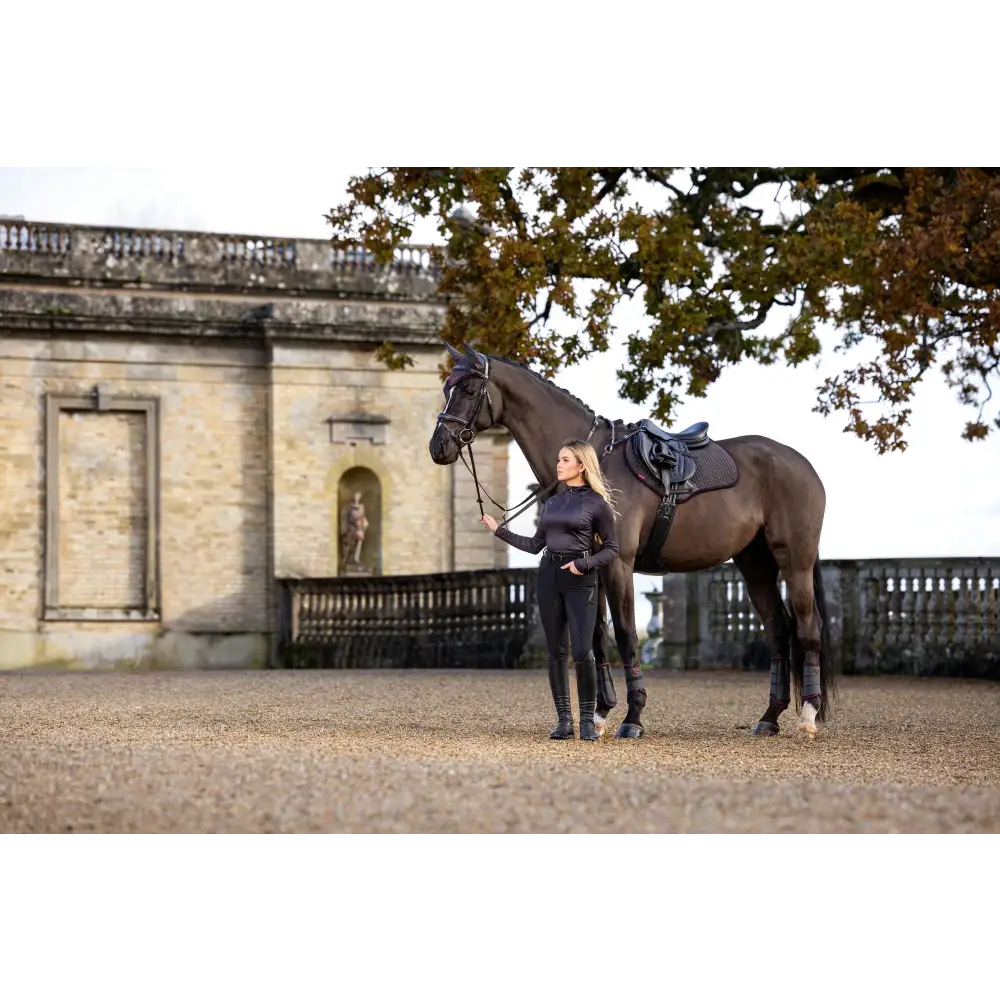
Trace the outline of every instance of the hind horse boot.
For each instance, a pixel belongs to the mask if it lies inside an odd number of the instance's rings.
[[[629,739],[640,738],[646,733],[641,723],[641,713],[646,703],[646,694],[641,669],[638,665],[626,665],[624,669],[626,680],[626,689],[628,709],[625,719],[616,733],[616,739]]]
[[[572,738],[575,734],[573,722],[569,684],[567,659],[565,653],[560,657],[548,657],[548,673],[553,700],[557,715],[557,726],[550,734],[550,738],[563,740]]]
[[[775,656],[771,658],[770,677],[770,692],[768,709],[752,730],[753,736],[770,736],[779,734],[778,717],[787,708],[790,702],[790,684],[789,663],[787,658]]]
[[[578,696],[580,705],[580,730],[579,735],[581,740],[595,741],[599,738],[594,722],[594,715],[596,708],[597,678],[597,669],[594,655],[591,651],[584,660],[575,662],[577,681]]]

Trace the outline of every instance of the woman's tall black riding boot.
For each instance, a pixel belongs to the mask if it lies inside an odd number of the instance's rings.
[[[578,693],[580,705],[580,740],[598,740],[594,724],[594,715],[596,707],[597,675],[596,661],[593,652],[590,652],[584,660],[575,662]]]
[[[548,670],[550,685],[558,721],[557,726],[550,734],[550,739],[571,739],[574,735],[574,731],[569,684],[567,659],[565,653],[560,657],[548,657]]]

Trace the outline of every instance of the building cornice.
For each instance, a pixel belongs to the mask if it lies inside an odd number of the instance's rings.
[[[334,249],[329,241],[113,227],[68,226],[0,217],[0,336],[30,336],[240,339],[345,343],[359,345],[440,346],[439,332],[448,301],[438,293],[434,248],[418,246],[401,247],[390,264],[378,265],[360,249]]]

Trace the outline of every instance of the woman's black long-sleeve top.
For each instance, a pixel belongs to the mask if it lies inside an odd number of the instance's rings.
[[[516,548],[534,554],[546,548],[550,551],[560,553],[584,552],[592,549],[594,533],[601,535],[602,549],[588,556],[574,560],[574,564],[580,572],[603,568],[611,564],[618,556],[619,548],[615,531],[613,511],[604,499],[588,486],[570,487],[549,499],[543,508],[538,529],[532,537],[515,534],[502,525],[497,528],[496,536]]]

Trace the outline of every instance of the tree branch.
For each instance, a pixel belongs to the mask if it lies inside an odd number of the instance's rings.
[[[790,220],[784,224],[773,224],[761,226],[760,231],[763,235],[776,237],[785,235],[798,229],[798,227],[804,224],[807,213],[803,213]]]
[[[987,393],[986,398],[982,401],[977,414],[977,423],[981,423],[985,411],[987,406],[992,399],[993,395],[992,388],[987,377],[984,373],[983,378],[983,384]]]
[[[755,168],[746,182],[738,177],[732,180],[729,187],[730,193],[739,198],[744,198],[759,186],[768,183],[779,183],[785,180],[785,173],[779,169],[771,168]],[[736,189],[736,184],[740,185],[741,190]]]
[[[553,301],[553,292],[550,290],[547,295],[545,306],[541,314],[536,311],[535,317],[528,324],[529,331],[537,324],[543,325],[548,322]]]
[[[642,169],[647,178],[657,183],[671,191],[677,198],[682,200],[687,197],[685,193],[669,182],[661,170],[657,168],[646,167]]]
[[[611,171],[599,171],[599,176],[605,180],[605,184],[598,192],[596,196],[592,207],[596,207],[605,197],[613,191],[626,172],[627,168],[618,168],[617,170]]]
[[[758,328],[763,324],[771,307],[775,302],[774,297],[761,306],[756,316],[749,320],[739,320],[735,319],[716,321],[707,324],[705,328],[705,335],[714,336],[719,333],[728,332],[742,332]]]
[[[527,227],[527,220],[508,182],[505,180],[499,182],[498,186],[505,199],[505,206],[509,212],[517,230],[519,238],[523,240],[528,240]]]

